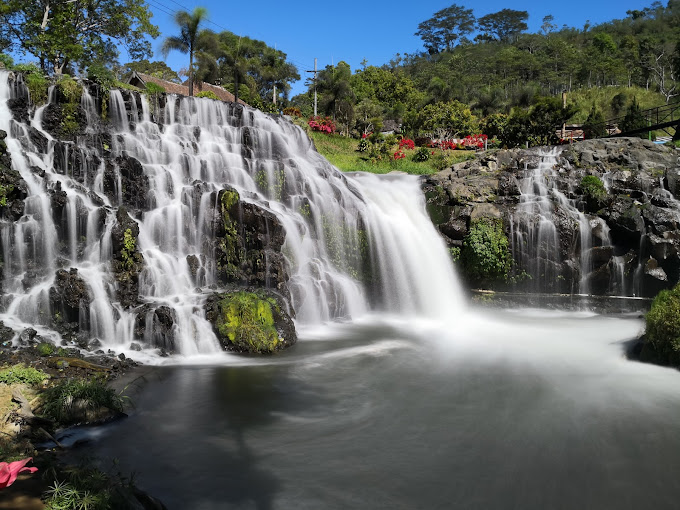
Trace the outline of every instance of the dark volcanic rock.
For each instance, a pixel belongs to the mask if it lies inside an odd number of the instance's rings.
[[[640,238],[644,231],[644,221],[642,215],[640,204],[635,201],[631,198],[624,196],[618,196],[613,201],[609,207],[600,213],[610,227],[614,241],[623,244],[635,244],[639,243]]]
[[[149,304],[145,304],[137,313],[135,321],[135,334],[137,338],[141,339],[150,346],[157,347],[168,353],[176,352],[175,333],[176,314],[172,309],[166,306],[162,306],[154,307]]]
[[[117,284],[117,295],[121,305],[125,308],[138,305],[139,300],[139,275],[143,267],[144,261],[143,256],[138,248],[139,225],[130,216],[124,206],[120,207],[116,214],[116,223],[111,232],[113,254],[112,267]]]
[[[122,204],[132,209],[140,209],[144,210],[148,204],[149,196],[149,179],[144,173],[142,165],[138,160],[125,154],[115,158],[114,162],[108,161],[104,176],[104,192],[113,203],[118,203],[120,197]],[[120,177],[120,189],[118,189],[118,183]]]
[[[50,289],[49,294],[52,313],[52,327],[63,334],[69,332],[71,336],[81,330],[89,330],[89,306],[93,299],[85,282],[78,274],[77,269],[71,267],[70,271],[62,270],[57,270],[54,284]]]
[[[236,283],[246,286],[254,286],[270,288],[286,293],[286,284],[289,277],[285,260],[281,252],[281,248],[285,240],[285,233],[282,225],[275,215],[254,204],[241,201],[237,192],[230,187],[219,192],[217,200],[218,206],[214,213],[215,233],[215,254],[220,278],[226,283]]]

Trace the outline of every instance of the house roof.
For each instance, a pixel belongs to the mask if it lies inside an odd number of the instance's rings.
[[[188,96],[189,92],[188,86],[183,84],[178,84],[143,73],[133,71],[132,75],[128,78],[127,83],[137,86],[138,83],[143,89],[146,83],[154,83],[164,88],[167,93]],[[194,84],[195,91],[211,91],[221,100],[225,102],[235,102],[235,97],[232,93],[221,87],[202,82],[198,82]],[[240,104],[246,105],[248,104],[239,99]]]

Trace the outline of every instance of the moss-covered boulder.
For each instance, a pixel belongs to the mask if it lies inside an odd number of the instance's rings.
[[[268,295],[261,291],[251,292],[242,290],[213,295],[209,298],[206,305],[206,317],[212,323],[219,341],[226,350],[248,353],[272,353],[290,346],[295,343],[297,339],[293,322],[290,316],[285,312],[281,300],[272,295]]]

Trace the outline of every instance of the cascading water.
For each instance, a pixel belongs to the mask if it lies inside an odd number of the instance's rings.
[[[539,153],[540,160],[534,169],[525,169],[519,180],[520,202],[514,215],[511,219],[511,248],[515,262],[532,276],[532,290],[540,292],[553,291],[558,288],[557,282],[564,278],[561,261],[570,256],[571,251],[575,255],[574,247],[578,248],[578,262],[574,263],[572,268],[578,277],[578,288],[570,290],[584,294],[590,293],[590,285],[587,277],[592,269],[591,251],[593,246],[590,221],[563,192],[558,189],[558,174],[556,170],[558,164],[559,149],[544,150]],[[564,234],[571,231],[576,234],[568,238]]]
[[[78,143],[58,142],[41,129],[42,108],[35,111],[32,127],[47,140],[46,151],[34,143],[29,127],[14,119],[8,105],[12,95],[27,94],[20,84],[13,93],[9,73],[0,72],[0,128],[8,133],[7,143],[13,166],[29,186],[24,213],[19,221],[0,223],[5,298],[0,319],[15,329],[51,322],[49,295],[59,269],[70,270],[85,282],[90,299],[87,317],[89,333],[106,347],[125,352],[133,341],[151,342],[153,313],[147,313],[142,334],[137,330],[139,310],[124,306],[116,294],[117,283],[112,273],[112,234],[125,197],[140,190],[131,190],[122,177],[125,158],[139,160],[148,188],[138,200],[134,219],[140,231],[136,242],[145,264],[139,278],[140,303],[172,310],[176,351],[186,355],[217,351],[219,346],[203,307],[207,294],[217,287],[215,255],[209,241],[214,236],[218,195],[227,186],[237,191],[242,201],[275,215],[285,231],[284,253],[290,275],[288,283],[292,304],[299,323],[316,323],[344,317],[357,317],[373,309],[446,318],[462,308],[460,293],[444,244],[427,218],[417,178],[406,176],[379,177],[343,175],[320,156],[302,130],[288,122],[251,109],[215,101],[167,96],[164,106],[132,93],[127,101],[119,90],[111,90],[109,112],[113,132],[109,144],[97,140],[93,123],[98,120],[93,99],[87,91],[80,99],[89,125]],[[45,327],[39,333],[57,343],[60,336]],[[107,184],[116,191],[106,194]]]

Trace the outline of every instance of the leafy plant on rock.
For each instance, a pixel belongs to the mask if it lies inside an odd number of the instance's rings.
[[[498,219],[486,218],[480,218],[472,222],[469,233],[465,237],[461,251],[460,256],[465,273],[473,281],[482,284],[492,284],[496,282],[507,280],[511,265],[511,258],[508,238],[503,229],[502,221]]]
[[[27,367],[21,363],[13,366],[0,370],[0,383],[9,384],[19,384],[38,385],[50,377],[48,374],[32,367]]]

